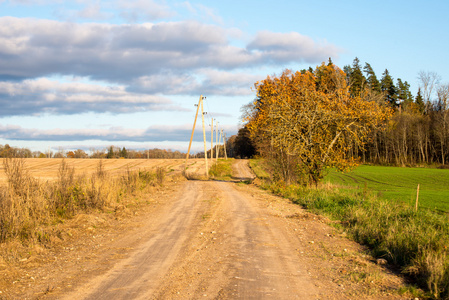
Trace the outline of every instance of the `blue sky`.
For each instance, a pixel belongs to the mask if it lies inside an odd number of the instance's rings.
[[[161,148],[186,151],[199,95],[205,95],[206,125],[210,125],[210,118],[215,118],[228,136],[236,134],[240,123],[240,108],[254,99],[253,84],[269,75],[279,74],[285,69],[298,70],[316,66],[330,57],[341,69],[358,57],[362,64],[370,63],[379,79],[386,67],[395,80],[399,78],[410,83],[412,91],[415,95],[419,85],[417,77],[419,71],[431,71],[440,74],[442,83],[449,82],[449,70],[446,55],[449,4],[445,1],[195,1],[93,0],[64,1],[33,0],[0,0],[0,143],[37,150],[102,149],[112,145],[134,149]],[[202,151],[202,134],[199,122],[193,147],[194,151]]]

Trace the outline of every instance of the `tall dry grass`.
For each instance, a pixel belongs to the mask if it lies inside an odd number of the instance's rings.
[[[121,176],[109,176],[103,167],[103,161],[99,161],[96,172],[89,176],[85,175],[79,176],[74,175],[74,169],[63,160],[60,165],[57,180],[53,182],[40,182],[31,176],[25,167],[25,160],[20,158],[5,158],[3,162],[8,181],[7,186],[0,187],[0,243],[16,239],[22,242],[33,241],[45,242],[45,236],[37,228],[54,223],[62,219],[71,218],[78,214],[115,207],[126,202],[130,196],[145,192],[148,188],[164,184],[165,170],[159,168],[156,172],[142,171],[132,171],[128,170]]]

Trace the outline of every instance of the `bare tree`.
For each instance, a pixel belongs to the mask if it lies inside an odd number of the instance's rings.
[[[431,101],[432,94],[434,90],[440,81],[441,80],[441,76],[435,72],[429,71],[423,71],[423,70],[418,73],[418,77],[419,85],[423,93],[423,96],[426,103]]]
[[[436,105],[434,126],[435,134],[440,145],[441,164],[442,162],[443,166],[446,162],[446,157],[449,153],[448,154],[449,142],[449,84],[443,84],[438,86],[437,94],[438,96],[438,101]]]

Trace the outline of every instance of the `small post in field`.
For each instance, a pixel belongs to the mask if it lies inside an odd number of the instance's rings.
[[[419,189],[420,185],[418,183],[417,190],[416,198],[415,207],[415,213],[418,209],[418,205],[419,193]]]

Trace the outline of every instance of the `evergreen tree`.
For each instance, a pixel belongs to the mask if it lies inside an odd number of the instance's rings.
[[[359,96],[364,87],[366,83],[366,79],[363,74],[361,68],[360,62],[358,58],[357,57],[353,60],[353,64],[351,69],[350,78],[350,89],[352,97]]]
[[[385,96],[385,100],[393,107],[397,107],[398,106],[397,99],[397,92],[392,78],[389,73],[390,72],[386,69],[385,68],[381,81],[381,89]]]
[[[419,88],[418,91],[417,96],[415,98],[415,102],[418,107],[420,112],[423,113],[424,113],[425,109],[425,105],[423,97],[421,93],[421,88]]]
[[[364,71],[366,74],[367,78],[367,82],[371,90],[376,92],[381,93],[381,86],[379,81],[374,71],[370,65],[369,63],[365,63],[364,70]]]
[[[127,158],[127,155],[128,157],[127,151],[125,147],[124,146],[120,152],[120,157]]]
[[[397,87],[396,85],[398,101],[400,101],[403,103],[407,104],[413,102],[413,97],[411,92],[410,91],[410,86],[407,81],[403,82],[402,81],[399,77],[397,80]]]
[[[114,158],[115,154],[114,156],[114,150],[113,146],[110,146],[108,150],[107,158],[110,159]]]
[[[249,130],[246,126],[240,129],[239,128],[238,134],[235,140],[234,144],[235,156],[238,156],[242,158],[248,157],[249,158],[255,155],[256,151],[255,146],[253,142],[250,137],[250,132]]]
[[[350,81],[352,70],[352,69],[350,65],[347,65],[343,67],[343,70],[346,75],[346,80],[348,85],[352,84],[351,83]]]

